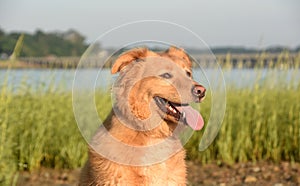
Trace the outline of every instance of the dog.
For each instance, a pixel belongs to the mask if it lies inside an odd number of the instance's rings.
[[[161,52],[155,52],[145,48],[135,48],[121,54],[116,60],[112,67],[111,72],[113,74],[120,73],[112,88],[113,96],[113,109],[93,138],[89,148],[89,158],[81,173],[79,184],[80,186],[103,185],[186,185],[186,175],[185,152],[180,141],[180,129],[190,127],[194,130],[200,130],[204,124],[202,116],[188,104],[194,102],[199,103],[204,99],[206,90],[203,86],[199,84],[192,79],[192,64],[191,60],[184,50],[174,47],[170,47],[167,51]]]

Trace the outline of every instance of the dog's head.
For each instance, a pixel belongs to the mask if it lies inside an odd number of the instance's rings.
[[[113,91],[115,95],[115,107],[126,121],[126,123],[133,121],[134,128],[147,129],[151,129],[158,125],[165,125],[173,131],[178,124],[186,124],[190,126],[195,130],[200,130],[203,126],[203,120],[200,114],[189,105],[191,102],[201,102],[204,98],[206,89],[192,79],[192,73],[191,68],[192,64],[189,57],[183,50],[173,47],[162,53],[156,53],[145,48],[139,48],[133,49],[122,54],[118,57],[113,66],[111,72],[114,73],[121,72],[115,84]]]

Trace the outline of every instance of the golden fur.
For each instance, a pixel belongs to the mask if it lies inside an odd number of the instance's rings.
[[[186,177],[185,150],[183,149],[179,139],[173,138],[162,144],[155,152],[143,151],[138,151],[134,154],[117,143],[106,140],[110,135],[115,139],[125,144],[136,147],[141,147],[154,145],[163,141],[172,136],[175,128],[180,124],[170,116],[166,115],[164,119],[152,113],[158,108],[152,103],[153,96],[161,96],[176,103],[185,102],[191,102],[190,95],[190,88],[197,83],[191,79],[191,62],[188,56],[183,50],[172,47],[165,52],[156,53],[145,48],[137,48],[124,53],[115,62],[111,70],[112,73],[120,72],[120,77],[116,82],[114,90],[117,94],[115,100],[117,111],[113,109],[103,124],[109,134],[98,131],[93,139],[96,145],[89,148],[89,158],[85,166],[82,170],[79,185],[83,186],[92,185],[186,185]],[[180,149],[175,153],[163,161],[153,164],[139,166],[122,164],[108,159],[97,152],[97,144],[100,150],[105,148],[112,154],[119,156],[125,160],[129,159],[133,162],[146,161],[150,162],[154,159],[168,154],[175,149]],[[178,79],[172,83],[152,75],[161,68],[172,69],[177,65],[175,70],[178,75]],[[148,60],[149,57],[152,61],[150,62],[135,62],[138,60]],[[189,91],[181,90],[184,86],[188,86]],[[150,63],[157,64],[163,63],[160,66],[154,66]],[[164,60],[171,62],[167,63],[160,62]],[[118,113],[122,116],[121,120],[118,116]],[[101,149],[99,143],[101,143]]]

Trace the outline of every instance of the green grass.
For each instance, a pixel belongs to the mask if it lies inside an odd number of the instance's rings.
[[[42,166],[60,169],[65,168],[71,169],[81,167],[87,158],[87,146],[77,127],[73,113],[71,92],[54,91],[53,89],[33,91],[29,85],[24,84],[12,94],[12,85],[5,84],[0,89],[0,185],[10,184],[20,170],[36,170]],[[300,162],[300,82],[294,87],[290,84],[280,83],[273,88],[268,86],[273,80],[269,79],[262,84],[257,84],[254,89],[238,89],[232,86],[227,86],[227,101],[225,117],[220,131],[214,143],[204,152],[198,152],[198,144],[203,132],[196,132],[186,146],[188,153],[188,159],[199,162],[222,162],[230,164],[235,162],[268,160],[278,162],[283,160]],[[96,101],[101,118],[105,117],[110,109],[110,99],[109,94],[99,92]],[[201,112],[207,121],[210,111],[210,96],[208,95],[201,108]],[[104,110],[99,108],[103,105],[108,105]],[[298,73],[298,68],[294,73]]]
[[[0,185],[7,175],[17,170],[33,170],[43,166],[58,168],[75,168],[81,166],[85,161],[87,156],[86,152],[87,148],[77,128],[72,111],[72,106],[71,93],[62,94],[50,93],[46,93],[42,95],[25,94],[21,96],[12,96],[11,94],[1,95],[1,106],[0,111],[1,133],[0,158],[1,156],[0,167]]]
[[[72,169],[83,166],[87,158],[87,146],[85,141],[81,135],[77,126],[73,112],[72,101],[72,93],[56,90],[51,84],[47,89],[42,82],[40,87],[36,90],[24,82],[16,89],[13,90],[13,85],[6,84],[4,80],[5,86],[0,87],[0,180],[0,185],[10,185],[13,179],[18,176],[18,171],[26,170],[30,171],[38,169],[41,167],[49,167],[59,169],[63,168]],[[110,105],[110,94],[99,91],[97,98],[97,105]],[[100,118],[105,118],[111,109],[108,107],[104,109],[98,109]],[[81,110],[84,112],[84,108]]]
[[[284,160],[286,161],[299,162],[300,160],[300,86],[294,89],[282,86],[277,89],[258,88],[253,90],[245,89],[240,90],[232,88],[227,88],[227,100],[225,117],[220,131],[215,141],[206,151],[199,153],[197,143],[203,132],[197,132],[188,143],[186,147],[188,150],[188,158],[200,162],[208,162],[217,161],[231,164],[237,162],[268,160],[278,162]],[[206,113],[209,111],[209,105],[203,103],[202,112],[207,117]]]

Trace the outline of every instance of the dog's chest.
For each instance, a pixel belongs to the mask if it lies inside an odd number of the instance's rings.
[[[183,161],[182,156],[179,161],[176,156],[164,162],[149,166],[141,167],[136,168],[136,172],[141,181],[141,183],[148,183],[145,185],[185,185],[186,179],[186,169],[184,159]]]
[[[158,177],[165,176],[163,177],[167,176],[169,170],[165,162],[155,165],[152,166],[140,167],[138,171],[137,172],[139,176],[146,177],[152,177],[149,175],[153,175],[153,177]]]

